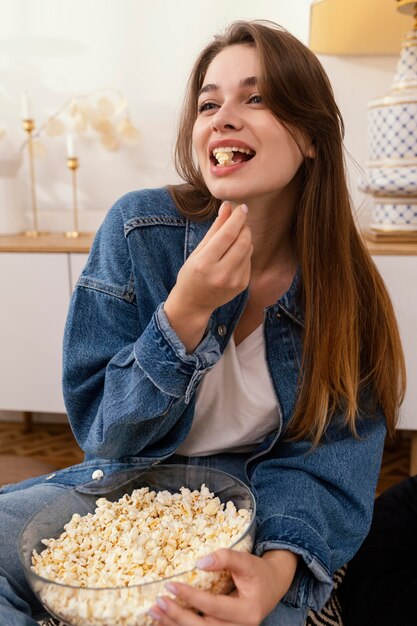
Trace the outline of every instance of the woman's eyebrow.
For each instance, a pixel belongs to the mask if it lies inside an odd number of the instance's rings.
[[[239,83],[239,88],[251,87],[256,86],[257,82],[256,76],[252,76],[241,80]],[[197,97],[200,97],[201,94],[206,93],[212,91],[216,91],[220,88],[217,84],[211,83],[203,86],[198,92]]]

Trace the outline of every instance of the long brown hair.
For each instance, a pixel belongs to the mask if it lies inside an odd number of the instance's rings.
[[[234,22],[223,35],[217,36],[201,53],[192,70],[180,122],[175,154],[177,171],[186,183],[169,188],[180,211],[190,219],[199,220],[207,218],[218,210],[219,200],[212,197],[192,156],[192,132],[197,113],[197,94],[202,85],[208,66],[216,55],[227,46],[241,44],[256,46],[260,65],[259,90],[266,105],[295,138],[301,133],[313,139],[315,158],[306,158],[297,175],[300,181],[300,195],[293,223],[293,232],[302,278],[301,292],[305,313],[303,352],[296,407],[289,426],[289,434],[296,439],[309,438],[316,442],[320,440],[336,408],[343,408],[346,423],[356,434],[356,419],[361,413],[360,394],[369,388],[374,402],[366,408],[373,413],[379,406],[385,414],[389,433],[393,434],[405,388],[405,367],[399,334],[392,305],[382,280],[355,226],[346,182],[343,143],[344,125],[327,76],[316,56],[292,35],[272,22]]]

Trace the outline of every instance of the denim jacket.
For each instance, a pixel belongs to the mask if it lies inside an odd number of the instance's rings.
[[[128,193],[112,207],[98,232],[87,263],[73,294],[66,327],[64,345],[64,395],[70,421],[77,440],[88,458],[105,458],[128,462],[132,457],[150,464],[164,460],[173,453],[188,434],[193,420],[196,390],[203,376],[220,359],[246,304],[248,293],[244,291],[212,314],[205,336],[193,353],[188,353],[167,320],[163,304],[174,285],[180,267],[204,236],[213,222],[193,222],[179,214],[167,188]],[[354,438],[342,423],[341,416],[335,416],[321,444],[313,450],[308,442],[289,442],[283,435],[295,405],[302,347],[303,311],[297,296],[301,277],[298,273],[288,291],[274,304],[265,309],[263,326],[267,365],[275,391],[279,417],[276,431],[257,447],[248,461],[246,471],[259,508],[254,553],[260,555],[267,549],[288,549],[302,556],[295,580],[284,600],[291,605],[321,607],[332,590],[332,573],[352,557],[367,534],[370,523],[385,434],[385,424],[382,415],[365,414],[357,420],[359,438]]]

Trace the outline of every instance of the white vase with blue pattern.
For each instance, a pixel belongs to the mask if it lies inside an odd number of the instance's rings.
[[[360,189],[373,195],[374,205],[370,228],[377,231],[394,232],[417,232],[417,29],[405,34],[400,58],[393,83],[388,94],[384,97],[370,102],[368,106],[368,160],[365,177],[360,183]]]

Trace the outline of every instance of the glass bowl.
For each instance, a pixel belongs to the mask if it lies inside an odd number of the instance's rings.
[[[203,466],[172,465],[159,465],[141,470],[135,469],[117,473],[104,481],[93,481],[64,492],[31,517],[21,532],[18,548],[25,575],[32,589],[49,613],[69,626],[125,626],[140,626],[154,623],[147,613],[159,595],[171,595],[165,588],[166,582],[182,582],[216,593],[229,593],[233,588],[233,582],[228,572],[206,572],[195,567],[166,578],[125,587],[80,587],[63,584],[41,577],[31,569],[33,549],[39,554],[45,549],[42,539],[58,538],[74,513],[82,515],[95,512],[97,498],[102,497],[114,502],[136,489],[147,487],[152,491],[168,491],[175,494],[182,486],[192,490],[200,490],[203,483],[223,504],[232,501],[237,509],[247,508],[251,514],[250,522],[237,540],[229,548],[242,551],[252,551],[255,532],[256,508],[255,499],[249,488],[242,481],[227,473]]]

